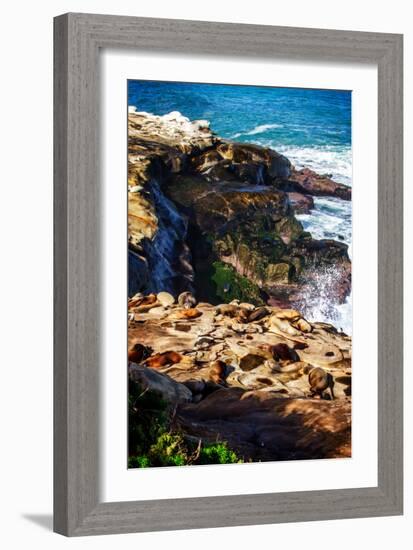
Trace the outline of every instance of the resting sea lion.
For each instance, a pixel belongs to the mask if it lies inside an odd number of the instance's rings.
[[[226,363],[221,360],[217,360],[212,362],[210,366],[209,373],[209,380],[217,384],[225,384],[226,367]]]
[[[266,307],[262,306],[257,308],[249,313],[248,320],[250,322],[261,320],[263,318],[269,315],[269,311]]]
[[[128,351],[128,361],[136,363],[140,363],[142,361],[150,355],[152,351],[151,349],[144,345],[139,343],[135,343]]]
[[[288,346],[288,345],[284,343],[280,343],[275,345],[269,346],[269,350],[273,357],[275,361],[287,362],[292,363],[290,362],[294,362],[301,361],[296,351]]]
[[[185,309],[179,312],[179,317],[181,318],[190,319],[194,319],[200,317],[202,314],[202,312],[195,308],[188,308],[190,309]]]
[[[182,355],[174,351],[165,351],[167,352],[160,353],[148,358],[145,363],[147,367],[154,368],[160,368],[172,364],[179,363],[182,359]]]

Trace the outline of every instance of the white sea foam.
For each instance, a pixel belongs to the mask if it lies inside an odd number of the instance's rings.
[[[317,275],[316,279],[304,289],[299,301],[294,305],[302,312],[306,319],[313,322],[325,322],[333,325],[339,330],[343,330],[347,335],[352,335],[352,298],[351,294],[347,297],[345,302],[341,304],[337,304],[332,298],[335,293],[335,287],[337,278],[341,275],[336,267],[330,267],[320,271]]]
[[[235,139],[242,136],[245,136],[261,134],[267,131],[268,130],[278,128],[282,128],[283,126],[284,125],[277,124],[273,123],[275,124],[267,124],[259,125],[250,130],[243,132],[239,132],[231,136],[231,139]]]
[[[352,180],[352,152],[350,146],[334,146],[302,147],[279,146],[272,144],[270,146],[287,157],[297,169],[308,167],[320,174],[330,174],[333,180],[351,186]]]
[[[318,274],[315,283],[301,299],[299,306],[309,321],[320,321],[330,323],[350,335],[352,334],[352,297],[351,293],[343,304],[336,303],[332,298],[334,294],[334,282],[340,274],[332,267],[330,270],[325,270]],[[305,230],[310,232],[314,239],[332,239],[343,242],[348,245],[349,258],[352,258],[352,202],[330,197],[314,197],[314,208],[310,214],[303,214],[297,215]]]
[[[305,230],[310,232],[315,239],[332,239],[344,242],[349,246],[349,253],[351,253],[352,233],[352,209],[351,202],[331,197],[314,197],[314,209],[308,214],[298,214],[296,216],[302,223]]]

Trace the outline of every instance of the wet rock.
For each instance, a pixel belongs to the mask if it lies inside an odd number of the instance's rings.
[[[309,214],[314,207],[314,201],[312,197],[308,195],[302,193],[294,192],[289,192],[287,193],[290,203],[291,203],[296,214]]]
[[[345,185],[335,182],[329,177],[324,175],[320,175],[307,168],[300,170],[293,170],[291,173],[291,180],[298,184],[298,188],[301,188],[303,192],[306,192],[316,196],[331,196],[340,198],[344,200],[351,200],[351,188]]]

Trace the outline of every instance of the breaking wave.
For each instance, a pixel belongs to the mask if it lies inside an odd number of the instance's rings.
[[[253,135],[262,134],[271,129],[281,128],[284,126],[280,124],[272,123],[274,124],[268,124],[258,125],[256,126],[252,129],[248,131],[240,132],[238,132],[231,136],[231,139],[235,139],[242,136],[248,136]]]
[[[301,147],[279,146],[275,144],[270,144],[275,150],[285,155],[292,163],[295,167],[299,169],[307,167],[315,171],[320,174],[328,174],[336,181],[351,186],[352,182],[352,155],[351,146],[346,145],[338,146]]]
[[[336,293],[335,288],[340,274],[338,268],[332,267],[318,272],[314,279],[310,284],[303,288],[303,292],[299,299],[295,305],[304,315],[307,320],[314,322],[325,322],[334,325],[339,331],[343,331],[348,335],[352,335],[352,298],[351,294],[347,297],[345,302],[341,304],[336,303],[333,297]]]

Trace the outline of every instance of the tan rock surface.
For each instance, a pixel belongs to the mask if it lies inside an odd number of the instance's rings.
[[[312,332],[307,331],[307,321],[301,317],[299,312],[266,306],[270,315],[253,322],[242,322],[233,318],[235,304],[217,307],[204,303],[196,305],[199,316],[187,319],[179,318],[187,310],[175,303],[166,309],[155,307],[148,311],[135,313],[134,320],[129,321],[129,348],[138,342],[151,349],[152,355],[172,351],[183,355],[180,362],[160,367],[156,372],[185,387],[190,393],[191,404],[179,407],[179,420],[187,433],[209,439],[220,438],[226,440],[240,452],[255,460],[306,458],[321,456],[350,456],[351,386],[351,339],[330,325],[319,323],[311,324]],[[320,367],[333,378],[335,400],[328,394],[313,397],[308,378],[313,367]],[[293,359],[279,361],[272,351],[282,344]],[[216,361],[222,362],[224,368],[222,377],[214,377],[214,365]],[[282,323],[282,329],[274,330],[274,321]],[[151,372],[143,360],[140,368]]]

